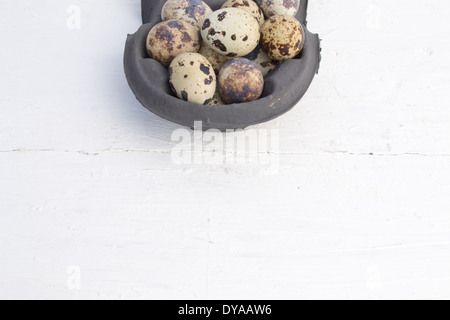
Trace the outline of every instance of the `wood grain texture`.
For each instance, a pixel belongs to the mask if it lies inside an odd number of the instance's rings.
[[[0,34],[6,46],[1,50],[0,102],[0,298],[129,299],[179,298],[184,299],[294,298],[391,299],[450,299],[450,115],[448,89],[450,77],[448,1],[311,1],[308,26],[322,36],[323,58],[321,70],[304,99],[293,111],[272,122],[251,129],[279,129],[278,170],[265,175],[259,164],[235,165],[175,165],[171,159],[171,134],[178,126],[158,118],[141,107],[130,92],[123,73],[122,57],[126,34],[136,31],[141,21],[139,0],[41,1],[3,1],[0,5]],[[77,5],[81,11],[81,30],[69,30],[66,26],[68,5]],[[80,267],[80,287],[68,286],[70,266]]]

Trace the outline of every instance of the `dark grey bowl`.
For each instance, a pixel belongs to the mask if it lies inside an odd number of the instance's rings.
[[[318,35],[310,32],[305,28],[306,36],[305,46],[301,54],[295,59],[286,61],[279,66],[266,77],[264,91],[261,99],[252,102],[220,106],[208,106],[195,104],[183,101],[174,96],[170,89],[167,69],[157,62],[149,57],[146,51],[146,38],[152,27],[161,21],[161,10],[166,0],[142,0],[142,11],[144,24],[134,35],[129,35],[126,44],[124,59],[125,72],[129,85],[140,103],[146,108],[160,117],[184,126],[193,127],[195,121],[203,121],[203,129],[215,128],[221,130],[242,128],[271,120],[287,112],[297,104],[306,92],[319,69],[320,59],[320,43]],[[303,0],[297,17],[306,27],[307,0]],[[226,0],[205,0],[213,10],[218,10]]]

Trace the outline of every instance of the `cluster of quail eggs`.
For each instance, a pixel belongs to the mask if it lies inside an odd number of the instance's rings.
[[[153,27],[147,38],[146,46],[149,56],[168,68],[169,76],[169,85],[178,98],[194,103],[208,105],[222,105],[252,101],[260,98],[264,88],[264,78],[283,61],[294,58],[302,51],[305,39],[304,29],[300,22],[294,18],[299,8],[300,0],[226,0],[220,10],[214,11],[202,0],[168,0],[162,10],[162,22]]]

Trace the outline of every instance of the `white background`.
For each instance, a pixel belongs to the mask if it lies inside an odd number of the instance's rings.
[[[121,65],[126,34],[135,32],[140,24],[139,0],[3,0],[0,4],[0,274],[0,298],[129,299],[207,299],[340,298],[345,299],[450,298],[450,109],[448,93],[450,82],[450,3],[446,0],[346,0],[310,0],[309,29],[322,35],[323,57],[322,69],[305,97],[294,110],[275,121],[252,128],[279,130],[279,167],[275,172],[266,173],[257,165],[175,165],[171,159],[171,134],[178,126],[158,118],[139,105],[127,85]],[[81,30],[73,30],[67,27],[69,5],[81,8]]]

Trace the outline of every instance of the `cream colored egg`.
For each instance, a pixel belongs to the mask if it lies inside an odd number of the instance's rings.
[[[147,38],[146,45],[149,56],[167,67],[176,56],[182,53],[189,52],[195,53],[199,51],[201,43],[199,33],[197,28],[186,22],[179,20],[170,20],[159,23],[151,29]]]
[[[221,106],[226,105],[226,104],[221,97],[219,91],[218,87],[212,99],[208,104],[208,105],[215,106]]]
[[[217,81],[213,68],[207,59],[198,53],[183,53],[175,58],[172,62],[169,68],[169,83],[172,90],[177,96],[179,98],[189,102],[200,104],[208,104],[215,95]]]
[[[260,7],[252,0],[227,0],[222,6],[222,8],[236,8],[241,9],[248,12],[254,16],[254,17],[258,22],[261,27],[265,20],[264,14]]]
[[[300,53],[303,48],[305,39],[303,28],[300,22],[293,17],[286,15],[279,15],[271,17],[267,20],[261,29],[261,48],[274,60],[282,61],[294,58]]]
[[[225,8],[214,12],[205,19],[202,28],[202,34],[203,40],[210,48],[223,55],[230,57],[240,57],[249,54],[258,45],[260,38],[260,28],[259,24],[250,13],[240,9],[234,8]]]
[[[261,48],[259,44],[252,53],[244,57],[254,62],[258,67],[261,71],[264,77],[265,77],[280,64],[279,61],[274,60],[267,55]]]
[[[200,28],[206,16],[207,16],[213,12],[211,8],[202,0],[168,0],[164,5],[162,11],[161,16],[163,20],[172,20],[177,19],[185,21],[199,28]]]
[[[202,44],[201,48],[198,53],[204,56],[211,64],[216,74],[218,75],[221,69],[225,63],[231,59],[232,59],[217,52],[212,49],[207,45],[206,44]]]
[[[267,19],[268,18],[277,15],[284,14],[292,16],[296,15],[299,9],[300,3],[301,0],[254,0],[260,7],[263,11]]]

